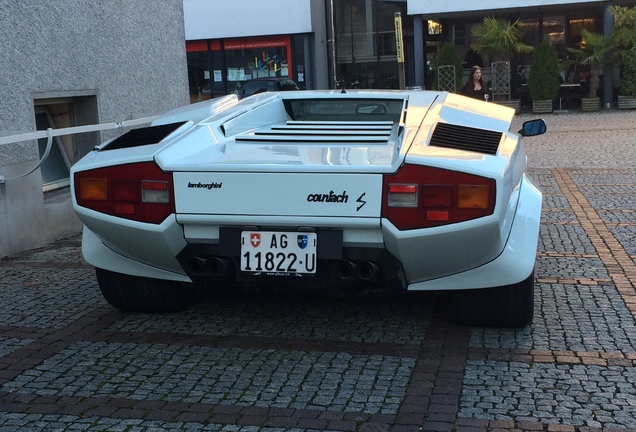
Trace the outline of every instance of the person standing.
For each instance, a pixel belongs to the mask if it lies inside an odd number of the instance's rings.
[[[513,78],[512,83],[512,89],[513,97],[520,99],[522,108],[529,104],[529,92],[527,86],[527,80],[525,76],[526,70],[525,66],[520,66],[516,74]]]
[[[486,101],[488,100],[489,92],[488,88],[482,77],[482,69],[478,66],[473,66],[470,71],[468,79],[461,89],[459,94],[473,98]]]

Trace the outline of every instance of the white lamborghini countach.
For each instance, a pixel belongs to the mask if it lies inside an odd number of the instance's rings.
[[[97,281],[107,302],[128,311],[165,312],[187,308],[199,287],[317,290],[344,292],[452,290],[455,319],[465,325],[519,327],[532,322],[534,306],[534,268],[543,196],[527,176],[522,137],[545,133],[546,123],[541,119],[526,121],[520,131],[511,131],[514,109],[441,91],[349,91],[266,92],[240,101],[232,95],[176,109],[156,119],[149,127],[134,129],[95,148],[71,169],[74,209],[84,225],[82,244],[85,260],[96,267]]]

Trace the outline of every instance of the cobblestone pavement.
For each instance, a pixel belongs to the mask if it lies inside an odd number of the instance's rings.
[[[612,111],[593,114],[546,115],[549,133],[526,141],[531,176],[545,193],[536,272],[536,311],[533,325],[518,331],[461,327],[450,322],[444,295],[434,293],[349,299],[251,294],[219,294],[205,298],[186,312],[162,315],[128,314],[108,306],[99,294],[92,268],[82,261],[78,237],[0,260],[0,431],[80,430],[111,431],[366,431],[552,431],[636,430],[636,159],[636,114]],[[523,114],[515,120],[520,123],[533,116]]]

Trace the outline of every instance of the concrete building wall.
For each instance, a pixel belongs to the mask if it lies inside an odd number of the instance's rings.
[[[189,103],[182,0],[112,0],[102,1],[66,0],[0,0],[0,135],[35,131],[35,101],[57,98],[80,98],[94,100],[94,113],[85,112],[91,104],[77,103],[75,118],[85,123],[87,117],[101,123],[115,122],[159,114],[169,109]],[[81,225],[72,212],[69,187],[44,193],[40,169],[22,179],[10,180],[28,171],[37,164],[39,156],[36,141],[0,145],[0,174],[8,180],[0,183],[0,257],[30,248],[43,246],[55,240],[81,232]],[[95,140],[102,141],[122,132],[98,132]]]
[[[183,0],[184,6],[184,17],[186,24],[186,38],[190,40],[231,38],[238,37],[283,34],[309,33],[313,31],[312,27],[311,4],[313,0],[234,0],[230,1],[190,0]]]

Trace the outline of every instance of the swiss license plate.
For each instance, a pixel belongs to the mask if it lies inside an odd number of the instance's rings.
[[[316,273],[316,257],[317,237],[316,233],[309,232],[305,233],[296,232],[258,231],[242,231],[241,238],[241,262],[240,269],[244,272],[281,276],[298,275],[306,274],[310,275]]]

